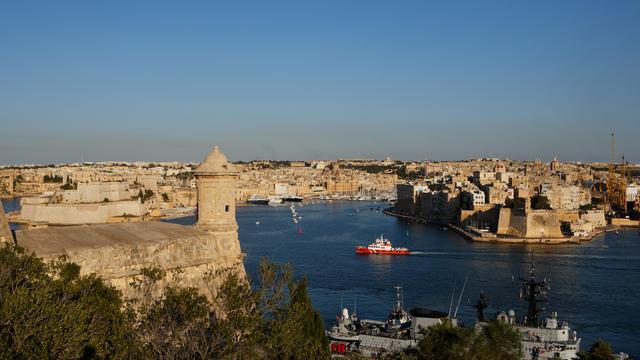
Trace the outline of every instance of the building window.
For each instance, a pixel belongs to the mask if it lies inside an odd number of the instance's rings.
[[[229,205],[225,205],[225,212],[229,212]]]

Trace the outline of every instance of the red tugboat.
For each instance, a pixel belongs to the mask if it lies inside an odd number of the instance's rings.
[[[372,254],[395,255],[409,255],[410,251],[406,248],[402,247],[398,248],[394,248],[391,243],[388,239],[384,239],[383,235],[375,240],[375,242],[367,246],[356,246],[355,250],[356,254]]]

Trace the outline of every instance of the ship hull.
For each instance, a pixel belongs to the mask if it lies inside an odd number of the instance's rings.
[[[367,255],[409,255],[411,251],[407,250],[376,250],[361,246],[357,246],[355,250],[356,254]]]

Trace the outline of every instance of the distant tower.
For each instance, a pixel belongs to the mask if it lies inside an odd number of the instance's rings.
[[[228,160],[216,145],[212,151],[196,169],[195,174],[197,182],[197,200],[198,205],[197,212],[197,226],[206,231],[223,233],[228,232],[234,234],[237,243],[237,231],[238,227],[235,216],[235,195],[236,183],[239,172]]]
[[[560,163],[556,156],[550,163],[550,168],[551,172],[555,172],[559,170],[560,170]]]

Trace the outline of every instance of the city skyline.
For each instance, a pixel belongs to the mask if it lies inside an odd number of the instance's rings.
[[[454,160],[487,157],[573,161],[609,161],[609,133],[616,132],[617,160],[623,153],[629,162],[640,162],[640,146],[634,137],[640,129],[640,78],[639,3],[628,0],[613,3],[576,1],[517,4],[507,1],[473,4],[355,2],[219,4],[195,3],[173,5],[155,2],[92,4],[78,2],[29,4],[9,3],[0,6],[0,116],[4,135],[0,144],[0,164],[61,163],[84,161],[199,161],[215,142],[234,155],[232,161],[260,159],[291,160],[361,157],[409,160]]]

